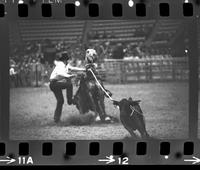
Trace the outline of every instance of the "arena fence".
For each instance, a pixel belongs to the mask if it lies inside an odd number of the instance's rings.
[[[105,59],[101,64],[102,69],[100,73],[105,82],[109,83],[118,84],[123,84],[137,82],[151,82],[162,81],[160,82],[167,81],[186,81],[189,77],[188,58],[184,57],[180,58],[167,58],[157,59],[153,58],[149,59],[134,59],[130,60],[110,59]],[[46,68],[36,64],[28,75],[22,75],[14,78],[11,78],[11,87],[21,87],[12,84],[16,84],[19,80],[23,82],[23,84],[28,84],[33,87],[38,87],[48,84],[50,75],[52,71],[51,67]],[[26,86],[23,85],[22,87]]]
[[[122,83],[143,82],[168,81],[181,81],[188,80],[189,76],[189,72],[188,59],[187,57],[184,57],[180,58],[173,58],[151,59],[139,59],[123,60],[105,59],[102,65],[105,71],[105,78],[106,82],[111,83]]]

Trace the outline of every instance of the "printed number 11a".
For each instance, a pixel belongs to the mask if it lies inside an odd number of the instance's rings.
[[[122,157],[124,158],[119,157],[118,159],[118,163],[124,165],[128,165],[128,157]]]
[[[25,165],[32,164],[33,164],[33,160],[32,157],[27,157],[29,158],[23,157],[18,157],[19,164]]]

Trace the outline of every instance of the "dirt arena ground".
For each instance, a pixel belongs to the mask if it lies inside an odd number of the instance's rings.
[[[62,116],[62,123],[58,125],[54,124],[53,119],[53,114],[55,107],[56,101],[53,94],[48,87],[42,87],[40,88],[18,88],[10,90],[10,138],[16,140],[109,140],[122,139],[125,137],[129,136],[129,134],[120,123],[106,124],[98,124],[96,123],[88,125],[77,126],[68,124],[70,117],[79,116],[78,110],[74,106],[70,106],[65,103]],[[141,105],[146,121],[147,130],[151,136],[161,139],[183,139],[188,137],[188,83],[147,83],[123,85],[104,85],[113,92],[113,98],[117,100],[131,96],[135,99],[142,99]],[[116,109],[108,99],[106,99],[106,108],[107,114],[119,117],[119,110]],[[74,92],[75,94],[76,89],[75,87]]]

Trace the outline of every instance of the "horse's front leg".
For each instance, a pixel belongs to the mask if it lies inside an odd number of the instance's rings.
[[[103,93],[99,101],[99,105],[101,108],[103,114],[106,115],[105,106],[104,99],[104,95]]]
[[[103,90],[102,92],[101,89],[98,90],[100,90],[99,95],[99,99],[97,100],[98,102],[99,111],[100,115],[102,121],[111,121],[111,119],[106,113],[104,99],[105,99],[104,94]]]
[[[96,101],[97,111],[99,115],[101,120],[104,121],[105,119],[105,113],[102,106],[101,107],[101,102],[100,101]]]
[[[89,97],[92,104],[93,111],[95,112],[95,117],[99,116],[98,115],[97,108],[93,97],[90,91],[89,93]]]
[[[97,104],[99,109],[97,110],[99,110],[99,114],[102,121],[110,121],[110,117],[106,114],[104,100],[104,96],[99,99]]]

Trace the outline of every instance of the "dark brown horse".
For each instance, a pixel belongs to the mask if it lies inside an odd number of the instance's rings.
[[[111,121],[111,117],[106,114],[104,101],[105,97],[105,93],[103,91],[99,86],[91,72],[90,73],[89,69],[86,69],[86,71],[84,74],[80,74],[77,79],[79,80],[79,87],[74,97],[74,100],[76,104],[77,109],[79,110],[80,114],[84,114],[90,112],[88,111],[92,111],[95,113],[96,119],[97,117],[99,118],[100,116],[100,120],[104,122],[105,121],[107,122]],[[95,70],[91,66],[90,68],[94,73],[97,76],[98,80],[102,85],[103,87],[103,84],[100,78],[97,74]]]

